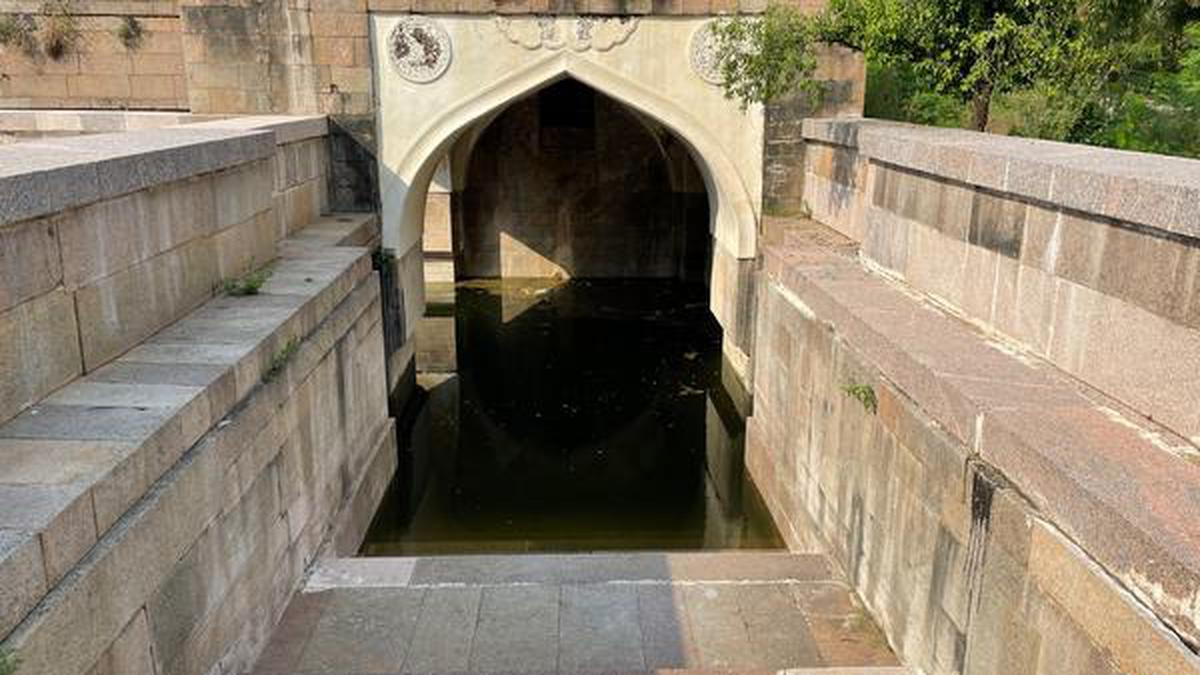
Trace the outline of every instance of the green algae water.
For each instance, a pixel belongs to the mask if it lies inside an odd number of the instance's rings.
[[[367,534],[360,555],[377,556],[570,551],[772,549],[783,544],[742,465],[744,421],[722,381],[721,331],[709,312],[705,287],[671,280],[461,281],[454,290],[455,303],[438,308],[452,372],[421,375],[420,401],[401,424],[409,429],[400,443],[400,467]]]

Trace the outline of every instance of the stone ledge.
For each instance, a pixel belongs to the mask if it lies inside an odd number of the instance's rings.
[[[275,137],[271,132],[204,128],[189,126],[33,141],[0,147],[0,226],[50,214],[154,186],[224,169],[271,156],[274,151]]]
[[[484,14],[554,16],[720,16],[738,14],[762,14],[769,4],[764,0],[655,0],[368,0],[368,12],[373,13],[416,13],[436,15],[471,15]]]
[[[299,116],[275,115],[254,115],[229,117],[218,120],[191,123],[188,127],[207,129],[225,129],[233,131],[274,131],[276,145],[282,145],[328,135],[328,121],[325,115]]]
[[[0,109],[0,132],[31,133],[60,133],[70,135],[116,132],[168,127],[222,119],[225,115],[201,115],[183,112],[121,110],[69,110],[47,109]]]
[[[215,298],[111,363],[66,386],[0,427],[0,596],[0,635],[7,634],[48,589],[54,587],[180,457],[254,390],[291,340],[308,336],[372,274],[368,249],[288,245],[285,239],[272,274],[257,296]],[[372,214],[359,214],[338,222],[346,240],[375,219]],[[27,579],[35,558],[44,572]]]
[[[305,593],[338,588],[375,587],[473,586],[532,584],[666,583],[733,582],[768,582],[775,583],[830,581],[838,578],[826,555],[782,552],[623,553],[498,555],[332,558],[320,561],[307,582]]]
[[[989,339],[965,323],[921,301],[895,285],[865,271],[857,260],[794,236],[784,244],[764,247],[766,279],[791,294],[793,302],[831,328],[877,371],[873,380],[888,382],[910,399],[957,441],[1007,478],[1038,510],[1175,631],[1194,643],[1200,641],[1200,625],[1191,609],[1200,578],[1200,470],[1193,445],[1045,363]]]
[[[802,133],[807,140],[854,148],[870,159],[927,173],[1036,201],[1191,237],[1200,237],[1200,161],[1182,158],[958,130],[926,127],[879,120],[847,119],[805,119]]]

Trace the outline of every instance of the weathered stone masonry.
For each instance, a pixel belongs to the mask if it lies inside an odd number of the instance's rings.
[[[794,547],[813,532],[830,547],[906,662],[934,672],[1193,672],[1200,669],[1194,650],[1200,632],[1192,609],[1200,578],[1196,456],[1190,349],[1197,336],[1188,319],[1195,283],[1197,163],[1183,160],[863,121],[807,121],[805,201],[821,225],[771,220],[759,293],[754,412],[749,428],[748,465]],[[874,401],[854,395],[866,386]]]
[[[0,435],[0,611],[3,645],[21,655],[21,673],[195,673],[249,668],[319,546],[354,546],[395,466],[394,421],[388,416],[380,289],[369,252],[379,239],[373,214],[323,217],[327,161],[324,118],[247,118],[197,126],[12,147],[10,157],[21,157],[0,175],[5,195],[0,233],[0,290],[1,369],[6,374]],[[255,296],[221,295],[221,282],[270,263],[271,274]]]

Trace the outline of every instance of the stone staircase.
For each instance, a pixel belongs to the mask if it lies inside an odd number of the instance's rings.
[[[378,223],[373,213],[321,216],[279,243],[269,276],[253,296],[217,295],[114,360],[63,387],[0,426],[0,635],[7,635],[0,647],[19,656],[22,673],[137,673],[194,672],[224,656],[219,652],[256,621],[269,628],[329,529],[324,517],[345,500],[344,493],[307,481],[302,487],[277,476],[290,446],[285,440],[306,421],[294,394],[304,385],[307,396],[321,394],[306,382],[341,340],[377,320],[378,282],[371,268],[370,248],[378,239]],[[362,474],[370,458],[361,453],[343,461],[327,439],[313,464],[327,463],[330,482]],[[278,605],[247,607],[237,599],[248,585],[277,587]],[[365,425],[363,448],[395,447],[390,419],[381,425]],[[269,540],[272,565],[249,564],[260,554],[266,556]],[[284,507],[282,490],[300,499]]]
[[[783,672],[800,674],[895,675],[912,672],[899,666],[884,638],[825,555],[772,552],[535,555],[333,559],[318,563],[302,592],[296,595],[253,672],[259,675],[309,673],[578,672]]]

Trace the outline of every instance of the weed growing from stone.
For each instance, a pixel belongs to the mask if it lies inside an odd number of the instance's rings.
[[[135,51],[141,47],[145,39],[146,31],[143,25],[136,17],[131,16],[127,16],[122,19],[121,23],[116,32],[118,38],[128,51]]]
[[[32,59],[38,56],[39,48],[36,32],[36,24],[33,18],[27,14],[5,14],[0,17],[0,47],[14,47],[21,51],[25,56]]]
[[[261,288],[270,277],[273,271],[269,266],[254,271],[238,279],[229,279],[224,282],[223,289],[226,294],[237,297],[255,295],[259,294]]]
[[[878,404],[876,395],[872,386],[868,384],[851,383],[843,387],[843,391],[848,395],[861,403],[868,412],[873,415],[877,412]]]
[[[17,670],[20,664],[20,659],[11,651],[7,649],[0,649],[0,675],[13,675]]]
[[[79,20],[71,11],[70,3],[65,0],[53,0],[44,6],[43,13],[46,17],[43,33],[43,49],[46,55],[53,60],[60,61],[79,50],[82,36]]]
[[[281,350],[272,356],[269,366],[262,376],[263,383],[267,383],[273,380],[286,365],[298,349],[300,342],[298,337],[292,336],[285,344]]]

